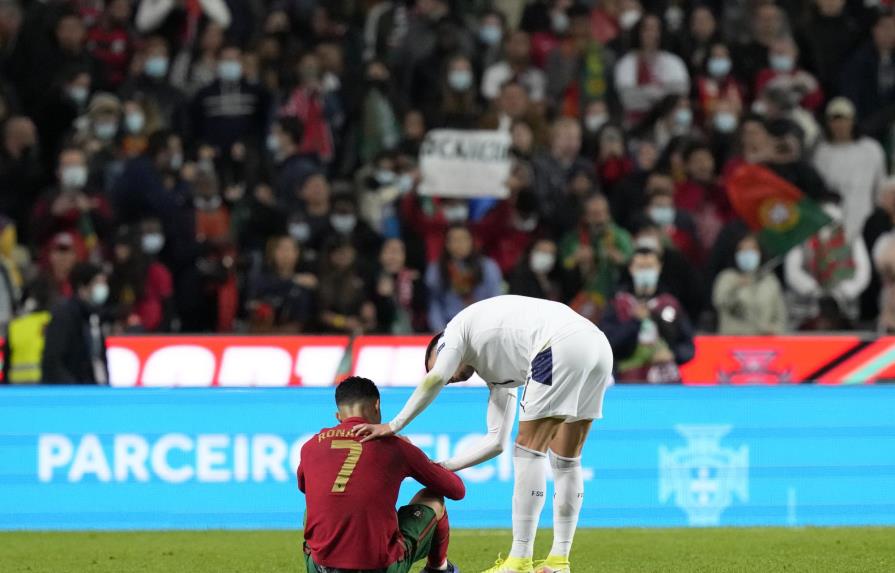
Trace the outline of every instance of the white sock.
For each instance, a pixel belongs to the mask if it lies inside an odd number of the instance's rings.
[[[514,488],[512,510],[513,534],[513,543],[509,556],[519,558],[531,558],[540,514],[545,502],[547,455],[515,444],[514,457]]]
[[[581,457],[571,458],[559,456],[551,451],[550,461],[554,476],[554,484],[555,494],[553,502],[554,520],[554,537],[550,555],[568,557],[576,529],[583,500],[584,488],[581,464]]]

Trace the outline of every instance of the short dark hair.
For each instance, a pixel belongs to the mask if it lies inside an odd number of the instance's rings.
[[[660,264],[663,262],[663,255],[658,251],[652,248],[648,247],[637,247],[632,256],[632,263],[634,257],[639,256],[655,256]]]
[[[82,262],[75,265],[70,274],[70,281],[72,286],[75,290],[88,285],[99,275],[103,272],[101,268],[95,264],[87,262]]]
[[[426,349],[425,356],[425,367],[427,371],[429,370],[428,365],[430,356],[435,350],[439,341],[440,341],[444,334],[444,331],[441,331],[432,338],[428,344]]]
[[[367,378],[356,376],[351,376],[343,381],[336,387],[335,396],[336,405],[340,407],[353,404],[360,402],[372,402],[380,399],[380,394],[378,389],[374,382]]]

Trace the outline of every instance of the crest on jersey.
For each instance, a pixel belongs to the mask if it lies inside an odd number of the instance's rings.
[[[659,501],[665,503],[671,500],[687,514],[690,526],[709,526],[718,525],[723,511],[732,504],[735,497],[741,502],[748,502],[748,476],[749,454],[748,446],[742,445],[736,449],[723,447],[720,441],[732,428],[728,425],[676,425],[675,430],[688,440],[684,447],[670,449],[663,445],[659,447]]]

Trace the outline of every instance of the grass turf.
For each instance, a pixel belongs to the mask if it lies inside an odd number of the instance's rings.
[[[652,572],[723,573],[730,572],[895,573],[895,528],[752,528],[742,529],[583,529],[577,533],[572,558],[574,573]],[[179,531],[175,532],[88,532],[66,533],[20,532],[0,533],[0,572],[7,573],[256,573],[303,572],[305,568],[299,552],[300,533],[277,531]],[[459,530],[452,532],[450,557],[467,573],[476,573],[491,565],[499,552],[509,549],[510,533],[504,530]],[[539,534],[535,557],[544,558],[552,534],[545,530]]]

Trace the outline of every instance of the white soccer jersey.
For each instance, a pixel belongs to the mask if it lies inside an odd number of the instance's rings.
[[[582,330],[595,331],[595,325],[564,304],[541,299],[512,295],[506,295],[487,299],[469,306],[454,317],[445,328],[444,336],[439,344],[438,360],[433,371],[440,370],[440,366],[447,369],[448,378],[453,375],[460,363],[471,365],[482,379],[489,384],[500,385],[510,388],[524,386],[532,361],[536,355],[548,346]],[[448,350],[456,351],[459,356],[459,363],[450,368],[457,357],[451,356]]]
[[[517,389],[532,378],[541,383],[536,391],[529,393],[534,400],[528,418],[561,416],[571,420],[580,414],[579,403],[585,403],[586,409],[595,413],[587,418],[599,417],[602,399],[602,387],[594,390],[592,399],[580,399],[579,393],[589,377],[580,373],[591,371],[598,360],[602,362],[604,369],[611,371],[611,352],[604,337],[594,325],[564,304],[522,296],[506,295],[483,300],[464,309],[449,322],[437,347],[438,352],[435,365],[401,411],[389,424],[394,431],[399,431],[429,405],[462,364],[470,365],[488,383],[490,392],[487,414],[488,434],[476,447],[443,463],[448,469],[457,470],[474,465],[498,455],[507,439],[515,418]],[[568,383],[553,385],[553,373],[567,370],[553,364],[554,349],[563,347],[562,341],[576,335],[585,341],[598,334],[597,344],[603,343],[605,350],[600,353],[596,345],[585,347],[586,359],[579,360],[580,353],[574,354],[573,362],[581,362],[580,368],[573,368]],[[544,364],[544,379],[538,378],[537,368]]]

